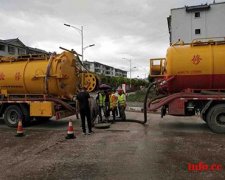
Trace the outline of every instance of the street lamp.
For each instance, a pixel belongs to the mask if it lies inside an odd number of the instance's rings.
[[[128,60],[129,61],[130,69],[130,89],[131,87],[131,72],[132,68],[131,69],[132,60],[131,59],[123,58],[121,59]],[[132,67],[134,68],[135,68],[137,67]]]
[[[92,45],[89,45],[83,48],[83,50],[87,49],[87,48],[95,46],[95,44],[90,44]]]
[[[83,26],[80,27],[82,28],[78,28],[72,25],[66,24],[64,24],[64,25],[75,29],[79,31],[81,35],[81,49],[82,61],[83,64],[83,53],[84,49],[83,44]]]
[[[83,49],[83,56],[82,56],[84,60],[84,52],[87,48],[95,46],[95,44],[90,44],[92,45],[85,46]]]

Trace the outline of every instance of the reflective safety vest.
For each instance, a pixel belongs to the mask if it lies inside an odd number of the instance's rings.
[[[100,92],[99,97],[99,106],[105,106],[105,102],[106,96],[101,94]]]
[[[126,102],[125,98],[125,94],[120,94],[122,95],[118,95],[118,104],[121,106],[125,106],[126,103],[125,100]]]
[[[118,99],[116,95],[115,94],[111,94],[110,97],[110,109],[112,109],[116,107],[117,107]]]

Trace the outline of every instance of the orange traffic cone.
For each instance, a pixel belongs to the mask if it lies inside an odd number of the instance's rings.
[[[22,124],[22,120],[20,120],[18,121],[17,134],[14,136],[19,137],[25,136],[24,135]]]
[[[73,124],[72,126],[72,122],[70,119],[68,126],[66,139],[73,139],[77,137],[74,135]]]

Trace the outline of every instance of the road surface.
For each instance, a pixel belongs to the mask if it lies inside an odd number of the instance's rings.
[[[50,121],[46,123],[34,123],[29,127],[24,127],[26,136],[21,138],[15,137],[16,130],[7,127],[0,120],[0,179],[101,179],[136,179],[134,180],[151,179],[224,179],[225,175],[225,165],[224,158],[225,146],[224,135],[215,134],[210,131],[205,123],[196,117],[177,117],[167,116],[161,119],[159,114],[150,114],[150,121],[145,125],[134,123],[117,122],[108,129],[94,129],[95,133],[91,135],[82,135],[81,131],[80,122],[73,117],[73,124],[77,138],[72,140],[65,140],[68,119],[60,121]],[[192,170],[188,169],[188,164],[195,164],[202,163],[210,167],[206,170],[202,171]],[[127,112],[127,119],[143,120],[143,113]],[[210,168],[214,164],[219,165],[221,168],[217,170]]]

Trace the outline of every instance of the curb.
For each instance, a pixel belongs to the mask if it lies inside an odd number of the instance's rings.
[[[132,112],[136,112],[139,113],[137,112],[142,113],[144,112],[144,109],[141,107],[126,107],[126,111]],[[156,114],[160,114],[160,111],[154,111],[152,112],[149,113]]]
[[[141,107],[128,107],[127,106],[126,111],[139,112],[143,112],[143,108]]]

